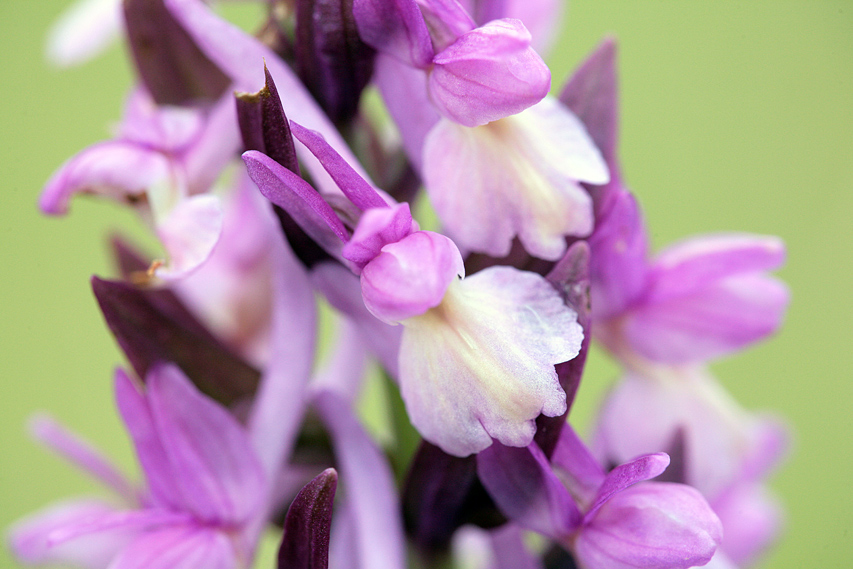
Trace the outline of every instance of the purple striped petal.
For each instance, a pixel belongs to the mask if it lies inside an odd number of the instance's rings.
[[[257,509],[266,490],[266,478],[245,430],[226,409],[200,394],[177,368],[170,366],[158,366],[149,371],[146,381],[149,406],[175,485],[180,492],[183,508],[201,519],[213,522],[237,524],[246,521]]]
[[[560,479],[556,476],[544,454],[535,444],[519,448],[494,444],[477,455],[477,470],[479,478],[501,511],[515,522],[526,528],[558,540],[569,535],[581,522],[580,512]]]
[[[598,490],[595,499],[585,515],[585,520],[591,519],[602,506],[616,494],[636,484],[653,478],[664,472],[670,462],[669,456],[664,453],[656,453],[642,456],[616,467],[608,473]]]
[[[324,247],[331,247],[333,252],[334,237],[345,243],[349,237],[346,229],[340,219],[331,207],[318,192],[300,177],[265,155],[256,151],[248,151],[242,155],[250,176],[265,197],[289,213],[312,238]]]
[[[147,533],[132,542],[110,565],[110,569],[233,569],[239,565],[233,544],[226,533],[208,528],[188,525],[173,527]]]
[[[76,500],[54,505],[19,521],[8,530],[8,542],[10,550],[19,561],[28,564],[68,564],[89,569],[104,569],[110,562],[139,532],[139,527],[117,527],[85,535],[59,543],[54,543],[51,539],[51,534],[117,512],[113,506],[105,502],[93,500]]]

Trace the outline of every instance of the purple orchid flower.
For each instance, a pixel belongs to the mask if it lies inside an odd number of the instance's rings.
[[[647,481],[661,474],[669,463],[669,457],[663,453],[640,456],[606,473],[570,427],[565,426],[550,463],[536,444],[517,449],[496,445],[480,453],[477,458],[480,479],[501,510],[519,525],[550,537],[572,552],[579,566],[585,569],[687,568],[708,563],[722,539],[722,528],[718,518],[698,491],[686,485]]]
[[[363,303],[376,318],[390,324],[402,324],[404,329],[398,357],[400,386],[411,420],[423,436],[453,455],[464,456],[489,447],[493,438],[513,446],[529,445],[535,431],[535,418],[541,413],[556,417],[566,410],[566,395],[560,386],[553,365],[576,357],[583,337],[574,312],[563,304],[556,290],[541,276],[505,267],[493,267],[465,279],[461,255],[452,240],[439,234],[416,229],[406,204],[392,205],[363,179],[315,133],[291,121],[293,135],[315,153],[361,216],[351,237],[341,219],[321,195],[300,178],[261,153],[251,151],[243,154],[251,177],[270,200],[289,211],[309,234],[317,235],[321,244],[336,238],[345,245],[329,251],[360,275]]]
[[[223,215],[219,199],[207,191],[238,147],[239,139],[232,102],[228,96],[208,111],[170,107],[157,107],[143,89],[137,89],[129,99],[117,138],[87,148],[66,162],[46,184],[39,203],[43,212],[54,215],[66,214],[71,196],[78,193],[93,193],[135,206],[155,230],[162,243],[168,258],[164,265],[156,267],[155,274],[163,278],[177,278],[190,272],[207,259],[220,236]]]
[[[126,506],[122,509],[89,501],[79,501],[53,508],[19,524],[11,532],[11,544],[18,557],[29,563],[74,562],[88,567],[135,568],[180,568],[198,566],[226,569],[248,564],[255,548],[248,530],[254,518],[262,511],[268,481],[246,431],[227,410],[201,395],[177,368],[161,365],[148,374],[144,394],[122,370],[116,374],[115,387],[118,407],[133,439],[145,476],[145,487],[137,492],[100,457],[84,449],[66,433],[51,423],[43,423],[37,428],[48,443],[116,490]]]
[[[587,235],[592,229],[592,201],[578,182],[603,183],[608,181],[607,169],[581,123],[566,109],[546,96],[550,83],[550,72],[531,46],[531,35],[518,19],[494,20],[478,27],[458,2],[362,1],[353,4],[356,19],[365,42],[421,73],[407,71],[382,58],[376,62],[377,81],[391,113],[400,127],[407,151],[421,171],[436,210],[448,233],[462,248],[501,257],[508,253],[515,235],[532,255],[555,261],[566,252],[566,235]]]

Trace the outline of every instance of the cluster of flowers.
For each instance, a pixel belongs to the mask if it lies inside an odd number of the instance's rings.
[[[45,416],[32,422],[35,436],[114,490],[121,502],[89,499],[60,504],[19,523],[10,532],[11,549],[25,564],[66,563],[98,569],[232,569],[252,566],[259,539],[273,523],[283,527],[278,567],[392,569],[449,563],[493,569],[742,567],[752,563],[778,532],[779,510],[763,483],[787,446],[778,422],[746,412],[709,376],[706,363],[759,340],[777,329],[788,301],[786,287],[767,274],[783,262],[784,246],[776,238],[725,233],[688,239],[651,257],[639,206],[622,181],[618,162],[615,44],[607,39],[553,98],[550,72],[536,50],[546,50],[560,8],[554,0],[270,0],[255,36],[231,24],[200,0],[90,0],[80,3],[53,33],[53,56],[67,64],[87,57],[123,30],[139,76],[115,138],[87,148],[63,165],[44,188],[39,207],[47,214],[65,214],[72,195],[91,192],[137,210],[162,242],[164,258],[152,262],[121,241],[113,244],[123,278],[91,281],[103,315],[133,369],[115,374],[115,398],[145,475],[141,486],[129,481],[95,450]],[[624,376],[607,396],[588,444],[566,422],[593,337],[623,366]],[[356,403],[370,359],[380,362],[392,393],[389,406],[406,412],[382,450],[358,418]],[[334,307],[336,327],[327,358],[318,359],[318,298]],[[429,198],[442,232],[422,230],[412,215]],[[407,454],[405,440],[414,432],[418,443]],[[378,90],[385,107],[368,103]]]

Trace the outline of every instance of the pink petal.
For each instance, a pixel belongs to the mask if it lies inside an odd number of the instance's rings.
[[[136,501],[136,492],[128,479],[96,449],[47,415],[37,415],[30,420],[30,430],[33,436],[59,454],[118,493],[123,498],[129,502]]]
[[[365,210],[349,242],[344,246],[343,255],[361,269],[379,255],[385,245],[398,242],[412,233],[418,226],[413,221],[408,203],[403,203],[393,207],[382,207]]]
[[[741,566],[751,566],[759,555],[767,549],[779,535],[783,525],[783,511],[777,499],[761,484],[748,483],[736,485],[713,503],[713,508],[723,523],[724,535],[722,549],[731,560]]]
[[[785,250],[783,242],[777,237],[733,233],[698,236],[673,245],[660,252],[650,268],[648,302],[655,303],[687,295],[703,289],[711,282],[738,275],[778,269],[785,260]]]
[[[581,516],[572,498],[561,481],[555,474],[543,453],[535,443],[521,449],[495,444],[477,454],[477,469],[479,478],[502,513],[521,526],[558,540],[567,536],[580,524]]]
[[[422,68],[428,66],[434,54],[432,43],[426,23],[417,3],[413,0],[354,0],[353,5],[353,12],[362,40],[381,52],[388,54],[413,67]]]
[[[470,127],[479,126],[518,113],[540,101],[547,94],[550,87],[550,72],[540,57],[530,46],[530,35],[520,20],[495,20],[466,33],[434,57],[434,69],[429,74],[430,97],[442,115],[457,123]]]
[[[406,569],[405,542],[396,489],[390,468],[385,458],[355,418],[349,405],[332,391],[320,391],[315,398],[315,405],[324,422],[331,432],[340,473],[340,480],[349,504],[356,551],[350,553],[357,558],[359,567],[374,569]]]
[[[146,379],[147,394],[152,416],[176,486],[180,491],[183,508],[201,519],[213,522],[237,524],[246,521],[257,509],[266,490],[266,482],[264,473],[245,430],[227,410],[198,392],[185,376],[174,366],[160,366],[151,369]]]
[[[54,63],[61,66],[70,66],[80,64],[101,52],[117,38],[123,27],[120,0],[77,0],[54,24],[49,33],[47,47],[47,56]]]
[[[624,324],[624,334],[632,348],[648,359],[674,364],[706,361],[735,352],[773,333],[781,324],[789,299],[788,289],[781,281],[763,274],[754,273],[734,276],[708,283],[703,289],[694,291],[689,295],[645,303],[630,311]]]
[[[11,551],[21,562],[29,564],[69,564],[90,569],[104,569],[117,554],[122,549],[138,534],[138,528],[116,527],[104,531],[96,532],[57,544],[51,543],[50,537],[52,533],[117,512],[113,506],[102,501],[90,500],[79,500],[54,505],[23,520],[17,522],[9,531],[8,540]]]
[[[559,384],[553,365],[576,357],[582,341],[582,333],[574,312],[565,306],[557,293],[542,276],[505,267],[492,267],[451,285],[440,306],[419,317],[406,320],[400,355],[400,387],[412,422],[423,436],[450,454],[464,456],[487,448],[494,438],[509,446],[530,445],[535,429],[533,420],[541,413],[556,417],[566,410],[566,396]]]
[[[656,453],[639,457],[616,467],[609,472],[598,490],[595,500],[585,515],[586,519],[592,518],[601,507],[616,494],[623,491],[636,484],[653,478],[664,472],[670,462],[669,456],[664,453]]]
[[[430,130],[441,118],[427,95],[426,76],[423,71],[408,66],[389,56],[379,53],[376,58],[374,66],[374,80],[380,91],[389,113],[400,131],[403,146],[414,168],[418,171],[422,170],[424,142]]]
[[[158,235],[167,254],[167,264],[155,270],[157,276],[164,279],[175,279],[184,276],[202,264],[211,254],[220,236],[223,222],[223,214],[219,198],[212,195],[199,195],[183,199],[163,218],[156,221]]]
[[[186,525],[174,527],[144,534],[124,549],[111,565],[109,569],[233,569],[238,566],[237,556],[231,541],[225,533],[211,529]]]
[[[592,229],[593,218],[591,197],[579,185],[578,180],[603,182],[607,180],[607,169],[578,120],[556,102],[547,99],[520,114],[478,128],[467,128],[445,120],[437,124],[427,137],[424,148],[424,175],[427,188],[439,217],[460,247],[498,257],[507,255],[516,234],[528,252],[543,259],[558,260],[566,250],[566,235],[587,235]]]
[[[51,178],[46,185],[39,199],[39,206],[44,213],[56,215],[67,213],[70,197],[77,193],[96,193],[120,201],[124,201],[129,198],[133,199],[145,193],[147,189],[157,182],[168,179],[170,170],[168,161],[161,153],[128,142],[118,141],[110,141],[94,145],[84,150],[65,163]]]
[[[313,286],[323,295],[333,307],[355,322],[361,331],[362,337],[379,360],[385,370],[395,379],[399,377],[398,359],[402,333],[401,327],[389,325],[373,316],[365,307],[361,292],[361,286],[358,278],[351,271],[338,263],[321,263],[313,269],[310,276]]]
[[[691,487],[678,484],[648,482],[628,489],[613,496],[582,529],[575,540],[573,550],[580,564],[586,567],[606,567],[610,569],[635,569],[639,567],[661,567],[684,569],[708,563],[722,539],[722,527],[720,521],[699,493]]]
[[[424,313],[441,302],[450,283],[465,273],[461,255],[452,241],[442,235],[432,232],[418,231],[397,242],[385,245],[379,254],[364,267],[361,277],[362,293],[365,305],[374,316],[387,323],[395,323]]]

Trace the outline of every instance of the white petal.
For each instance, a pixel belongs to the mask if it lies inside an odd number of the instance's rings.
[[[405,328],[400,354],[401,390],[413,423],[423,436],[450,454],[464,456],[487,448],[494,438],[508,446],[527,446],[535,433],[534,419],[541,413],[554,417],[566,411],[566,399],[553,366],[577,356],[583,335],[575,313],[564,305],[554,290],[541,276],[507,267],[495,267],[451,284],[441,305],[420,316],[403,321]]]

